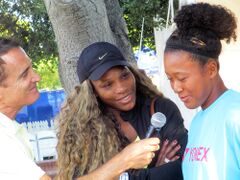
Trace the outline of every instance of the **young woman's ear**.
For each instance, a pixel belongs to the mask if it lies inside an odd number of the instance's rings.
[[[98,98],[98,94],[94,88],[93,91],[96,97]]]
[[[96,97],[98,97],[98,93],[97,93],[93,84],[90,80],[89,83],[92,89],[92,91]]]
[[[207,72],[208,72],[210,77],[213,78],[218,74],[219,69],[219,65],[218,61],[214,60],[210,60],[206,65],[207,65]]]
[[[92,86],[93,92],[96,97],[100,97],[99,96],[93,85]]]

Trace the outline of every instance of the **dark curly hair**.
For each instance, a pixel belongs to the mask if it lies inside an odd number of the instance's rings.
[[[235,42],[237,37],[235,32],[237,27],[236,19],[233,13],[229,10],[222,6],[218,5],[211,5],[207,3],[197,3],[184,6],[178,12],[174,20],[176,24],[177,28],[171,35],[168,39],[165,48],[165,52],[180,50],[184,50],[191,53],[194,60],[200,61],[198,62],[203,65],[211,58],[217,61],[222,49],[221,40],[225,40],[228,44],[232,38]]]

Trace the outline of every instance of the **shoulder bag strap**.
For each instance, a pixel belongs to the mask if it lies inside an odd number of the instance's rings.
[[[155,109],[154,108],[156,99],[158,98],[156,97],[154,97],[151,102],[150,109],[151,116],[155,113]]]

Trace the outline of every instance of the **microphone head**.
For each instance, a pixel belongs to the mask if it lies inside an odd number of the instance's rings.
[[[161,128],[165,125],[166,121],[166,117],[163,113],[159,112],[157,112],[153,114],[151,118],[151,123],[154,128]]]

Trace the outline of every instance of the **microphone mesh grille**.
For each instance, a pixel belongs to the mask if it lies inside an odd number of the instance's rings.
[[[166,117],[163,113],[159,112],[157,112],[153,114],[151,118],[151,122],[152,126],[154,126],[156,128],[161,128],[165,125],[166,121]]]

